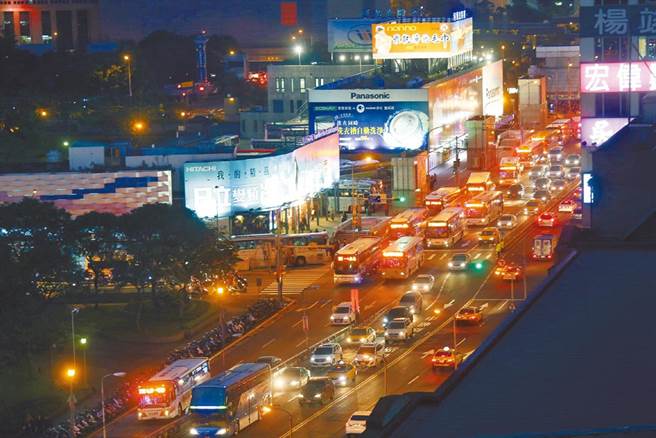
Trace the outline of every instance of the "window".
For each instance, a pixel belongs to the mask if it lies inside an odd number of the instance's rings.
[[[275,78],[275,91],[277,92],[281,92],[281,82],[280,78]]]
[[[20,42],[22,44],[31,44],[30,21],[30,17],[29,12],[19,12],[19,20]]]
[[[3,35],[7,38],[13,39],[14,35],[15,35],[14,30],[14,15],[12,11],[8,12],[3,12],[3,21],[2,25]]]
[[[306,80],[303,76],[302,78],[299,78],[299,88],[301,93],[304,93],[306,90]]]
[[[280,86],[280,91],[284,93],[285,91],[285,85],[286,79],[284,78],[280,78],[280,82],[281,88]]]
[[[315,78],[315,88],[320,86],[324,85],[324,78],[322,77],[320,78]]]
[[[241,125],[241,129],[242,133],[245,133],[246,131],[246,120],[242,120]]]
[[[258,127],[257,120],[253,120],[253,133],[257,133],[258,129]]]
[[[295,90],[295,80],[294,78],[290,78],[289,81],[290,88],[290,92],[292,92],[292,94]]]
[[[77,10],[77,42],[79,48],[85,49],[89,42],[89,33],[88,12],[85,10]]]
[[[52,44],[52,30],[51,15],[50,11],[41,11],[42,35],[42,39],[44,44]]]
[[[296,104],[297,108],[297,110],[299,109],[303,106],[304,102],[303,100],[297,100]]]
[[[290,105],[290,112],[293,113],[295,112],[294,107],[294,100],[291,100],[289,101]]]
[[[273,112],[276,113],[284,113],[283,100],[279,99],[274,99],[273,101],[272,99]]]

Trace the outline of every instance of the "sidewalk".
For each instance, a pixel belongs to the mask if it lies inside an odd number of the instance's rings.
[[[432,169],[430,175],[436,177],[431,190],[435,190],[441,187],[450,186],[456,186],[456,177],[453,166],[455,158],[454,156],[453,158],[444,163],[441,164]],[[459,152],[460,161],[458,175],[458,185],[463,186],[466,182],[471,172],[467,167],[467,155],[466,151]]]

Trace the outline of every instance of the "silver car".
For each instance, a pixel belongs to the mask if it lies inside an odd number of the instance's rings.
[[[511,214],[504,214],[502,215],[501,215],[497,222],[497,226],[499,229],[508,230],[514,228],[517,224],[518,221],[516,216]]]
[[[553,179],[562,178],[564,174],[562,165],[551,165],[549,168],[547,175],[549,179],[550,178]]]
[[[565,178],[568,180],[572,181],[577,179],[580,178],[581,168],[579,167],[572,167],[568,169],[566,175],[565,173]]]
[[[448,263],[449,270],[466,270],[471,260],[469,255],[465,253],[457,253],[459,254],[454,254]]]
[[[548,155],[550,163],[558,163],[562,162],[563,158],[563,149],[558,147],[549,150]]]
[[[310,358],[311,365],[316,366],[331,366],[335,364],[340,360],[342,360],[342,349],[340,345],[336,343],[326,343],[322,344],[315,348]]]
[[[550,191],[556,193],[561,191],[565,189],[566,185],[566,181],[562,179],[556,179],[551,182]]]
[[[528,176],[530,180],[533,180],[544,177],[548,168],[548,166],[540,164],[533,166],[528,172]]]
[[[551,183],[550,179],[545,177],[543,177],[536,179],[533,183],[533,187],[535,191],[545,190],[549,190]]]
[[[581,158],[579,154],[569,154],[565,159],[565,166],[572,167],[576,167],[580,166],[580,164]]]

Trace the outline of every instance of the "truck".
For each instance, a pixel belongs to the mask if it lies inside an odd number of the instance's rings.
[[[537,261],[548,261],[553,259],[553,257],[558,238],[557,235],[551,234],[540,234],[535,236],[533,240],[533,244],[529,254],[530,258]]]

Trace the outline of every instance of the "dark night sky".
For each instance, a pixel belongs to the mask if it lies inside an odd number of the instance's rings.
[[[274,45],[286,38],[290,30],[280,25],[279,0],[101,0],[102,29],[105,38],[113,40],[128,39],[139,39],[155,30],[164,29],[183,34],[197,33],[204,28],[211,34],[226,34],[234,36],[244,46]],[[325,0],[300,0],[299,5],[299,15],[323,12],[325,20]],[[310,23],[304,17],[301,24],[307,27]],[[302,3],[311,4],[312,8],[304,8]]]

